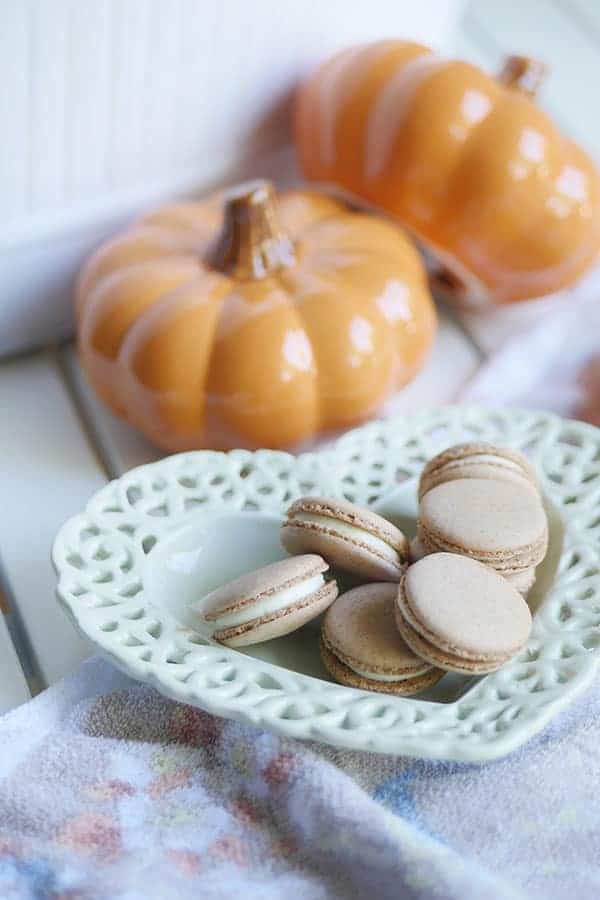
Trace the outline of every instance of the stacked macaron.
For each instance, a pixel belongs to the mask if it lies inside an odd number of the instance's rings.
[[[319,649],[324,665],[335,680],[352,687],[401,695],[416,693],[435,684],[448,671],[471,675],[495,671],[524,646],[532,625],[530,610],[522,596],[533,583],[536,567],[546,554],[549,528],[533,470],[521,453],[480,442],[455,446],[433,458],[424,469],[419,486],[420,508],[417,535],[410,547],[403,532],[385,518],[345,500],[320,497],[301,497],[288,508],[281,530],[281,543],[292,556],[229,582],[204,599],[203,615],[217,641],[236,648],[287,634],[324,612]],[[337,571],[352,575],[359,585],[338,597]]]
[[[495,569],[523,594],[527,593],[535,581],[535,569],[545,556],[548,543],[548,524],[533,470],[524,456],[516,451],[480,442],[454,446],[430,460],[423,471],[419,485],[420,507],[417,538],[413,545],[413,555],[419,557],[432,553],[449,552],[469,557]]]
[[[449,481],[469,478],[507,481],[522,485],[524,482],[537,488],[537,481],[535,473],[526,457],[518,451],[484,442],[471,442],[454,445],[438,454],[429,461],[424,468],[420,478],[418,491],[419,501],[430,490],[438,485]]]

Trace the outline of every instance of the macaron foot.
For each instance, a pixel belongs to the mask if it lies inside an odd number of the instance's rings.
[[[322,661],[325,667],[334,680],[346,686],[364,690],[401,696],[410,696],[424,691],[438,683],[446,672],[432,666],[428,671],[421,675],[394,682],[387,682],[375,681],[359,675],[341,661],[327,646],[321,638],[319,647]]]

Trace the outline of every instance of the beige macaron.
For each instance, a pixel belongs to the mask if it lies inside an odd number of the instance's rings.
[[[530,634],[532,622],[529,609],[524,599],[508,582],[492,569],[474,560],[448,553],[438,553],[427,556],[409,568],[400,583],[396,606],[396,622],[400,635],[412,650],[429,663],[445,670],[468,674],[480,674],[497,670],[524,646]]]
[[[536,580],[536,569],[534,566],[511,573],[502,572],[503,576],[524,596],[526,597]],[[410,543],[410,560],[411,564],[418,561],[428,555],[419,538],[415,536]]]
[[[355,588],[339,597],[327,612],[323,622],[321,636],[321,654],[324,664],[334,679],[343,684],[357,688],[401,695],[417,693],[434,684],[442,677],[443,672],[418,658],[401,639],[395,626],[394,614],[398,585],[387,583],[374,583]]]
[[[298,500],[288,509],[281,533],[282,545],[291,553],[319,553],[330,563],[348,572],[368,580],[397,582],[405,569],[408,559],[408,541],[403,532],[387,520],[370,510],[340,499],[331,499],[316,497],[305,497]]]
[[[444,551],[465,555],[489,565],[506,575],[524,575],[525,571],[538,565],[546,554],[548,542],[548,529],[547,518],[538,493],[534,487],[524,481],[520,483],[500,480],[468,478],[443,483],[426,492],[421,501],[418,528],[418,537],[427,554]]]
[[[536,580],[536,567],[529,567],[529,568],[511,573],[504,572],[500,573],[515,589],[525,597],[528,595]]]
[[[214,639],[233,648],[268,640],[292,632],[320,614],[331,604],[338,594],[337,584],[334,580],[326,581],[324,575],[329,566],[320,556],[310,554],[282,560],[241,576],[212,592],[202,601],[202,615],[214,628]]]
[[[428,491],[440,484],[453,480],[467,478],[489,478],[521,484],[524,482],[537,487],[537,481],[534,470],[525,456],[519,451],[485,442],[470,442],[455,445],[443,451],[431,459],[424,468],[419,481],[419,500]]]
[[[410,541],[409,550],[410,562],[411,564],[423,558],[427,553],[423,545],[418,536],[416,536]]]

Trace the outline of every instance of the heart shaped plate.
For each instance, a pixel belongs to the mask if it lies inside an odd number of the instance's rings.
[[[63,525],[52,548],[60,599],[79,628],[104,655],[132,677],[153,684],[166,695],[221,716],[243,720],[296,738],[320,740],[336,746],[394,754],[482,762],[508,753],[537,732],[590,682],[600,661],[600,429],[532,411],[447,407],[413,416],[371,423],[347,434],[322,451],[295,456],[274,451],[190,452],[134,469],[96,493],[83,512]],[[285,509],[296,497],[312,493],[339,496],[375,508],[412,534],[415,530],[417,478],[426,460],[448,445],[475,438],[524,450],[537,468],[550,520],[550,547],[529,600],[535,620],[528,646],[498,672],[476,679],[447,675],[433,690],[416,698],[402,698],[356,690],[332,683],[320,662],[314,624],[278,640],[237,651],[215,644],[190,606],[213,588],[238,574],[286,556],[279,543],[278,530]]]

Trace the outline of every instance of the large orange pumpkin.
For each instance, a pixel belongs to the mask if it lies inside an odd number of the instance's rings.
[[[392,389],[405,385],[422,366],[435,332],[435,314],[421,261],[412,244],[396,226],[369,215],[354,213],[338,202],[318,192],[292,191],[276,197],[269,183],[257,182],[206,202],[169,206],[141,220],[129,231],[101,248],[85,266],[79,280],[77,306],[80,359],[91,383],[107,404],[165,449],[295,446],[324,430],[343,428],[374,413]]]
[[[550,119],[531,101],[541,73],[539,64],[512,56],[497,80],[467,62],[443,60],[421,45],[399,41],[387,41],[346,50],[325,63],[299,92],[295,115],[296,142],[302,170],[309,178],[335,184],[402,220],[433,255],[442,284],[466,304],[506,303],[556,292],[575,281],[597,257],[600,250],[600,183],[597,169],[585,153],[559,133]]]

